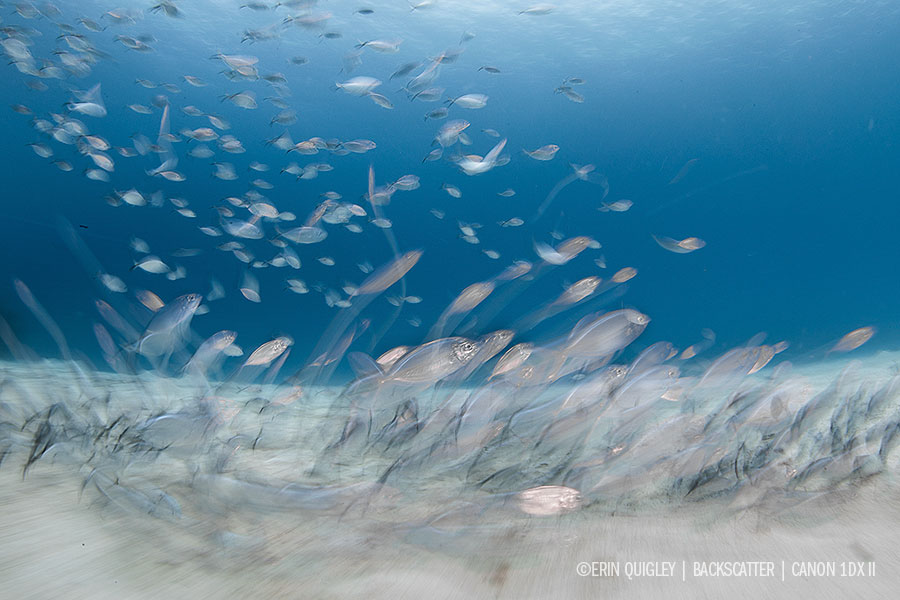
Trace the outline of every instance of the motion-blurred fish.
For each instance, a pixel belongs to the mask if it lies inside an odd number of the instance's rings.
[[[683,179],[694,167],[699,161],[699,158],[694,158],[687,161],[678,172],[668,183],[668,185],[673,185],[677,183]]]
[[[479,109],[485,107],[488,101],[488,96],[484,94],[465,94],[465,95],[454,98],[449,101],[450,106],[456,105],[462,108],[473,109]]]
[[[234,343],[238,333],[228,330],[223,330],[214,334],[205,340],[197,349],[185,365],[184,371],[205,374],[219,354],[225,353]]]
[[[559,146],[554,144],[549,144],[541,147],[533,151],[523,150],[523,152],[533,159],[543,161],[548,161],[553,159],[559,150]]]
[[[475,175],[484,173],[494,168],[497,162],[499,156],[506,144],[505,138],[492,148],[484,158],[477,156],[463,156],[456,161],[457,166],[467,175]]]
[[[451,337],[435,340],[422,345],[410,351],[398,359],[384,375],[382,380],[403,383],[432,383],[445,378],[463,367],[475,356],[479,349],[479,345],[474,341],[460,337]]]
[[[395,40],[391,41],[387,40],[369,40],[371,41],[362,42],[354,46],[358,49],[363,48],[368,48],[383,53],[395,53],[399,51],[399,47],[402,42],[401,40]]]
[[[161,260],[157,256],[148,255],[135,262],[131,269],[139,268],[150,273],[161,274],[169,272],[170,268]]]
[[[256,109],[258,106],[255,98],[255,94],[251,91],[245,91],[221,97],[224,100],[228,100],[238,107],[246,109]]]
[[[859,347],[871,339],[877,331],[876,327],[866,326],[852,331],[843,336],[827,353],[836,352],[848,352]]]
[[[71,102],[67,105],[69,110],[93,117],[101,118],[107,116],[107,111],[104,105],[101,96],[100,85],[99,83],[86,92],[77,93],[80,102]]]
[[[633,206],[633,202],[631,200],[624,199],[609,203],[605,203],[601,202],[601,206],[597,209],[601,212],[626,212]]]
[[[344,82],[335,84],[336,88],[341,90],[351,95],[358,96],[364,96],[371,92],[377,87],[381,85],[381,81],[371,77],[359,76],[350,79]]]
[[[367,95],[374,103],[383,108],[388,109],[393,109],[394,107],[393,103],[386,97],[380,94],[370,91]]]
[[[420,186],[420,178],[416,175],[410,174],[402,176],[392,183],[391,186],[398,190],[409,191],[416,189]]]
[[[268,342],[265,342],[252,352],[241,367],[268,365],[284,353],[289,347],[293,345],[293,339],[288,336],[280,336]]]
[[[459,188],[451,184],[445,183],[440,187],[449,195],[454,198],[462,198],[462,193]]]
[[[591,276],[582,279],[569,286],[557,299],[553,301],[552,306],[562,306],[577,303],[591,295],[597,288],[602,281],[600,277]]]
[[[447,309],[447,314],[453,314],[466,312],[474,308],[490,295],[495,288],[495,283],[488,281],[473,284],[465,288],[454,300]]]
[[[149,356],[155,356],[171,350],[183,335],[203,297],[198,294],[187,294],[177,298],[156,312],[138,341],[134,347],[137,352]]]
[[[688,253],[704,247],[706,245],[705,241],[695,237],[691,237],[681,240],[677,240],[668,237],[652,235],[653,239],[663,248],[675,253]]]
[[[630,267],[625,267],[616,272],[610,280],[616,283],[623,283],[628,281],[633,278],[637,275],[637,269]]]
[[[512,371],[519,367],[527,360],[534,350],[534,344],[526,342],[515,345],[510,348],[497,362],[488,380],[493,378]]]
[[[123,293],[127,291],[127,287],[123,280],[113,275],[105,273],[98,274],[101,282],[108,290],[118,293]]]
[[[570,356],[589,356],[596,357],[610,355],[627,346],[643,332],[650,320],[648,316],[632,309],[623,309],[603,314],[592,314],[581,319],[573,328],[569,335],[565,345],[565,353]]]
[[[239,290],[244,297],[249,301],[257,303],[261,302],[260,292],[258,279],[249,271],[245,271]]]
[[[410,62],[402,65],[391,74],[389,78],[391,80],[397,77],[402,77],[407,75],[414,70],[421,66],[421,62]]]
[[[557,6],[550,4],[538,4],[527,8],[523,10],[518,13],[519,15],[540,16],[550,14]]]
[[[363,282],[356,291],[354,295],[365,295],[378,293],[386,289],[401,279],[416,264],[423,254],[422,251],[417,250],[408,252],[391,262],[375,271],[367,278]]]
[[[456,143],[459,138],[459,134],[464,130],[469,127],[470,123],[464,120],[453,120],[444,124],[440,129],[435,139],[441,146],[445,148]]]

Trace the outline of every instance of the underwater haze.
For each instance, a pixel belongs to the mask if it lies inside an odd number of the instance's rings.
[[[0,2],[3,234],[0,238],[0,462],[8,535],[0,581],[23,597],[110,595],[120,580],[133,598],[179,594],[179,580],[200,597],[289,597],[299,584],[316,597],[356,597],[375,588],[386,597],[578,597],[713,593],[738,596],[879,593],[899,581],[897,556],[883,532],[895,526],[900,415],[897,237],[900,121],[900,5],[886,1],[560,1],[556,2],[275,0],[154,0]],[[682,578],[693,560],[774,561],[787,578]],[[671,592],[660,573],[637,579],[595,577],[598,565],[629,560],[678,566]],[[858,578],[790,576],[793,563],[866,564]],[[70,549],[46,550],[51,530],[97,542],[90,560]],[[58,576],[34,585],[25,574],[48,569]],[[668,534],[691,541],[688,550],[664,540]]]

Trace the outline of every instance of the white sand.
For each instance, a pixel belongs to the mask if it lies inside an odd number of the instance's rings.
[[[900,587],[900,550],[895,537],[900,528],[900,482],[891,471],[797,505],[775,498],[741,511],[727,498],[613,514],[596,506],[562,517],[528,517],[503,506],[492,508],[473,530],[462,520],[439,533],[424,526],[421,518],[455,502],[438,488],[422,495],[424,505],[393,504],[399,496],[381,494],[365,509],[355,505],[341,517],[328,512],[296,510],[219,510],[214,498],[192,498],[180,519],[160,519],[110,505],[90,485],[80,494],[85,473],[63,459],[37,461],[22,480],[21,455],[10,455],[0,469],[0,598],[388,598],[649,598],[892,597]],[[11,403],[52,387],[55,397],[65,397],[66,368],[52,363],[29,365],[5,365],[2,372],[18,386],[2,388],[0,400]],[[141,391],[115,376],[92,379],[98,387],[120,387],[120,403],[151,412],[143,402],[150,389],[160,405],[177,406],[185,394],[178,381],[150,379]],[[694,577],[694,561],[773,561],[775,577]],[[313,457],[299,450],[261,449],[245,467],[283,476]],[[868,358],[856,376],[873,385],[892,376],[897,356],[884,354]],[[813,392],[827,385],[846,361],[835,361],[802,368]],[[626,577],[627,562],[675,562],[672,577]],[[801,577],[791,573],[795,561],[833,561],[837,577]],[[874,576],[841,577],[842,563],[875,563]],[[619,576],[580,576],[577,571],[585,561],[598,573],[602,563],[619,565]],[[152,463],[167,481],[189,477],[163,459]],[[308,439],[310,423],[277,437],[280,441]],[[407,499],[413,490],[397,490]],[[202,494],[199,488],[179,493]]]

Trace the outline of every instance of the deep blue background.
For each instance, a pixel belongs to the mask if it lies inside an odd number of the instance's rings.
[[[298,367],[335,313],[316,291],[301,297],[283,290],[287,276],[333,288],[364,279],[355,263],[382,264],[392,256],[382,231],[365,223],[362,235],[331,225],[325,243],[297,248],[303,268],[253,270],[261,282],[262,304],[249,303],[236,291],[245,265],[213,248],[228,238],[208,238],[196,229],[216,222],[213,206],[247,191],[258,176],[276,185],[262,194],[302,222],[329,189],[363,206],[369,164],[382,184],[409,173],[421,176],[421,189],[396,193],[386,211],[402,250],[424,248],[425,256],[408,276],[408,291],[425,299],[408,308],[375,351],[420,340],[448,303],[468,284],[491,277],[515,259],[535,260],[533,241],[552,242],[549,232],[592,236],[604,245],[549,273],[488,325],[502,327],[588,274],[609,278],[619,267],[635,266],[640,272],[613,306],[634,306],[654,319],[636,347],[666,338],[682,348],[698,340],[704,326],[718,333],[718,353],[765,330],[773,341],[788,339],[794,360],[812,356],[854,327],[877,325],[880,333],[867,348],[895,348],[898,338],[896,298],[900,295],[897,188],[900,74],[896,51],[900,14],[892,3],[716,3],[565,3],[544,17],[517,16],[517,10],[449,2],[411,13],[401,1],[364,16],[353,13],[358,3],[328,2],[312,10],[333,15],[324,29],[284,28],[278,40],[241,44],[242,30],[279,24],[292,10],[252,12],[235,3],[185,3],[181,20],[148,13],[135,24],[90,33],[75,21],[82,15],[108,24],[102,13],[123,4],[58,2],[66,22],[105,53],[86,78],[44,79],[50,90],[33,92],[13,65],[3,66],[0,105],[25,104],[41,119],[64,113],[71,89],[87,89],[100,81],[109,116],[80,119],[115,146],[126,146],[137,131],[155,140],[161,114],[138,115],[126,107],[165,92],[172,104],[172,132],[210,125],[179,110],[189,104],[227,118],[248,152],[194,160],[185,141],[175,145],[187,182],[173,183],[144,174],[159,164],[155,156],[119,158],[110,184],[90,181],[81,174],[91,161],[33,129],[30,117],[2,112],[3,235],[0,239],[0,311],[23,341],[45,356],[57,355],[53,343],[16,298],[11,279],[21,277],[62,327],[71,345],[98,359],[91,323],[99,319],[92,300],[111,297],[126,312],[135,289],[150,288],[166,300],[191,291],[207,293],[211,275],[225,284],[229,295],[193,321],[199,336],[234,328],[247,352],[276,334],[289,333],[298,342],[290,364]],[[451,109],[451,118],[467,118],[473,153],[484,154],[497,142],[480,131],[492,127],[507,137],[511,163],[481,176],[467,177],[448,161],[421,163],[441,122],[422,119],[437,103],[410,102],[390,75],[401,63],[433,57],[457,44],[466,29],[476,34],[456,63],[443,65],[438,82],[448,97],[475,92],[491,96],[484,110]],[[228,81],[221,62],[208,58],[218,52],[258,55],[260,73],[284,72],[300,122],[287,128],[296,142],[309,138],[372,139],[379,147],[366,155],[287,155],[263,143],[285,129],[268,123],[279,110],[263,99],[275,93],[265,81]],[[629,198],[635,205],[626,213],[599,213],[600,185],[577,181],[565,188],[542,220],[517,228],[500,228],[496,222],[515,216],[528,219],[556,182],[571,173],[568,163],[592,163],[609,181],[609,201]],[[108,294],[82,267],[62,241],[56,221],[60,214],[73,223],[108,272],[122,277],[130,288],[127,296]],[[109,207],[103,197],[132,188],[187,199],[199,218],[183,219],[171,207]],[[34,29],[32,52],[38,61],[56,61],[53,49],[71,50],[48,18],[24,19],[12,13],[4,22]],[[148,241],[154,254],[189,270],[183,281],[132,270],[131,236]],[[330,88],[356,74],[375,76],[396,107],[392,112]],[[399,54],[362,53],[363,65],[349,75],[341,72],[342,58],[360,39],[404,39]],[[708,246],[692,254],[675,255],[657,247],[650,234],[701,237]],[[277,172],[288,163],[329,162],[335,169],[307,182]],[[24,146],[42,140],[77,168],[65,174]],[[553,90],[568,76],[583,77],[584,104],[572,103]],[[153,34],[151,53],[130,52],[113,38]],[[248,112],[218,98],[253,89],[260,107]],[[241,179],[227,182],[212,178],[212,160],[234,163]],[[540,163],[521,153],[552,142],[562,148],[554,160]],[[394,309],[380,298],[366,312],[377,331]],[[478,247],[460,240],[457,221],[481,223]],[[178,94],[138,87],[136,77],[179,85]],[[263,261],[278,252],[263,239],[244,243]],[[545,325],[544,334],[578,320],[574,310]],[[172,259],[168,254],[180,247],[205,249],[199,257]],[[440,189],[443,182],[459,186],[464,196],[455,200]],[[698,160],[679,182],[668,184],[686,162]],[[253,160],[271,165],[268,174],[247,170]],[[182,76],[202,77],[210,86],[195,89]],[[610,268],[600,271],[592,260],[603,253]],[[482,65],[498,66],[499,76],[477,71]],[[310,59],[303,67],[289,64],[297,54]],[[405,321],[415,315],[425,323],[417,330]],[[496,195],[510,186],[518,192],[512,199]],[[321,266],[319,256],[332,256],[337,266]],[[490,260],[480,250],[495,249],[502,259]],[[323,39],[324,31],[342,32],[340,40]],[[434,207],[447,212],[443,221],[428,213]],[[540,328],[520,339],[541,339]]]

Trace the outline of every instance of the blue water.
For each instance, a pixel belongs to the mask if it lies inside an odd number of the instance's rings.
[[[406,278],[408,293],[423,297],[422,304],[408,305],[382,338],[374,339],[395,309],[380,297],[362,315],[373,323],[352,349],[382,351],[399,344],[419,344],[442,311],[466,285],[491,278],[516,259],[538,262],[532,242],[557,243],[549,233],[592,236],[603,246],[550,271],[474,333],[505,327],[585,276],[609,277],[623,266],[639,269],[624,294],[567,312],[516,339],[530,342],[567,329],[588,309],[634,307],[653,318],[634,349],[665,339],[682,348],[699,340],[703,327],[717,332],[712,357],[763,331],[791,343],[788,359],[815,358],[852,328],[874,325],[879,333],[861,352],[897,346],[896,299],[900,293],[896,166],[900,163],[900,66],[895,59],[900,7],[891,2],[562,2],[547,16],[517,15],[528,3],[439,2],[414,12],[404,2],[372,3],[373,15],[355,14],[363,2],[320,2],[309,10],[332,15],[322,28],[306,29],[281,22],[300,7],[252,11],[238,2],[179,2],[180,18],[150,12],[152,2],[57,2],[61,16],[25,18],[8,5],[3,11],[3,34],[25,40],[38,67],[61,63],[55,49],[76,53],[58,36],[66,23],[98,50],[88,75],[41,79],[47,91],[28,89],[37,78],[3,65],[0,105],[22,104],[34,115],[2,111],[3,234],[0,239],[0,312],[21,341],[45,357],[59,354],[52,341],[16,296],[12,279],[22,279],[62,328],[70,345],[103,367],[91,323],[101,322],[93,301],[101,297],[128,316],[136,304],[132,291],[149,288],[165,300],[190,292],[207,293],[213,276],[228,292],[191,323],[200,339],[224,328],[236,330],[245,353],[277,335],[290,334],[296,342],[287,370],[300,367],[338,309],[327,307],[320,292],[298,295],[284,290],[286,277],[334,289],[365,278],[355,263],[385,264],[393,256],[383,231],[360,219],[361,235],[330,224],[324,243],[295,247],[303,267],[253,269],[260,282],[262,303],[247,302],[237,291],[246,265],[214,247],[230,239],[206,237],[196,227],[218,224],[213,207],[248,191],[257,177],[276,186],[259,192],[301,224],[330,190],[366,208],[367,172],[371,164],[378,185],[412,173],[422,178],[419,190],[397,192],[385,210],[402,251],[421,248],[425,255]],[[178,184],[145,174],[160,164],[156,154],[126,158],[110,149],[116,167],[108,184],[83,177],[91,159],[35,130],[31,121],[65,113],[73,89],[86,90],[100,82],[107,117],[72,115],[115,146],[129,146],[135,132],[156,140],[162,111],[143,116],[126,107],[164,93],[171,106],[171,132],[210,126],[206,119],[181,112],[189,104],[227,119],[247,152],[233,155],[217,149],[214,159],[191,158],[187,139],[174,145],[186,181]],[[492,127],[508,140],[509,164],[470,178],[447,160],[422,163],[441,124],[422,115],[445,104],[410,101],[401,89],[408,77],[387,80],[402,63],[429,60],[454,47],[464,50],[456,62],[442,65],[434,86],[446,88],[444,99],[468,93],[488,94],[488,105],[479,111],[450,107],[450,118],[466,118],[473,145],[463,152],[483,155],[498,141],[481,131]],[[263,99],[277,94],[268,82],[224,78],[216,52],[257,56],[260,74],[283,72],[298,122],[285,128],[269,122],[281,110]],[[366,154],[301,156],[264,145],[286,129],[296,143],[313,137],[374,140],[378,148]],[[540,221],[529,220],[554,185],[572,172],[569,163],[592,164],[609,182],[608,202],[628,198],[635,203],[627,213],[597,211],[602,185],[578,180],[563,189]],[[124,279],[129,293],[114,295],[97,282],[63,241],[59,221],[70,222],[106,271]],[[109,206],[103,198],[130,188],[187,200],[198,218],[183,218],[168,201],[163,207]],[[128,247],[131,237],[140,237],[169,265],[184,265],[188,277],[177,281],[131,268],[137,255]],[[377,77],[393,111],[333,89],[333,84],[358,75]],[[398,53],[361,52],[362,66],[342,73],[342,59],[358,41],[403,40]],[[705,239],[707,246],[691,254],[673,254],[657,246],[650,234]],[[335,168],[305,182],[278,171],[290,162],[327,162]],[[240,240],[262,261],[277,255],[270,223],[263,240]],[[553,91],[568,77],[583,77],[581,104]],[[219,97],[247,90],[255,92],[260,108],[243,110]],[[460,240],[457,221],[481,223],[479,246]],[[129,51],[113,37],[147,35],[151,53]],[[539,162],[521,153],[549,143],[561,147],[553,161]],[[230,182],[213,178],[213,161],[234,163],[240,178]],[[104,12],[121,8],[138,11],[135,25],[114,25]],[[273,26],[277,39],[242,43],[244,30]],[[135,85],[135,78],[177,84],[179,94]],[[39,141],[53,147],[53,159],[40,158],[25,145]],[[83,16],[108,26],[103,32],[88,31],[76,21]],[[496,222],[516,216],[527,220],[520,228],[500,228]],[[171,258],[173,249],[202,248],[197,257]],[[459,186],[464,196],[454,200],[440,188],[445,182]],[[67,159],[76,168],[65,174],[50,163]],[[191,87],[181,76],[199,76],[208,87]],[[251,160],[271,166],[266,174],[248,170]],[[689,160],[695,163],[680,180],[670,183]],[[477,71],[483,64],[499,67],[500,75]],[[496,195],[510,186],[518,193],[510,199]],[[333,268],[316,262],[323,255],[335,259]],[[442,221],[429,214],[434,207],[447,213]],[[483,248],[500,252],[498,261],[486,257]],[[308,64],[290,64],[293,56],[305,56]],[[593,263],[603,254],[607,270]]]

